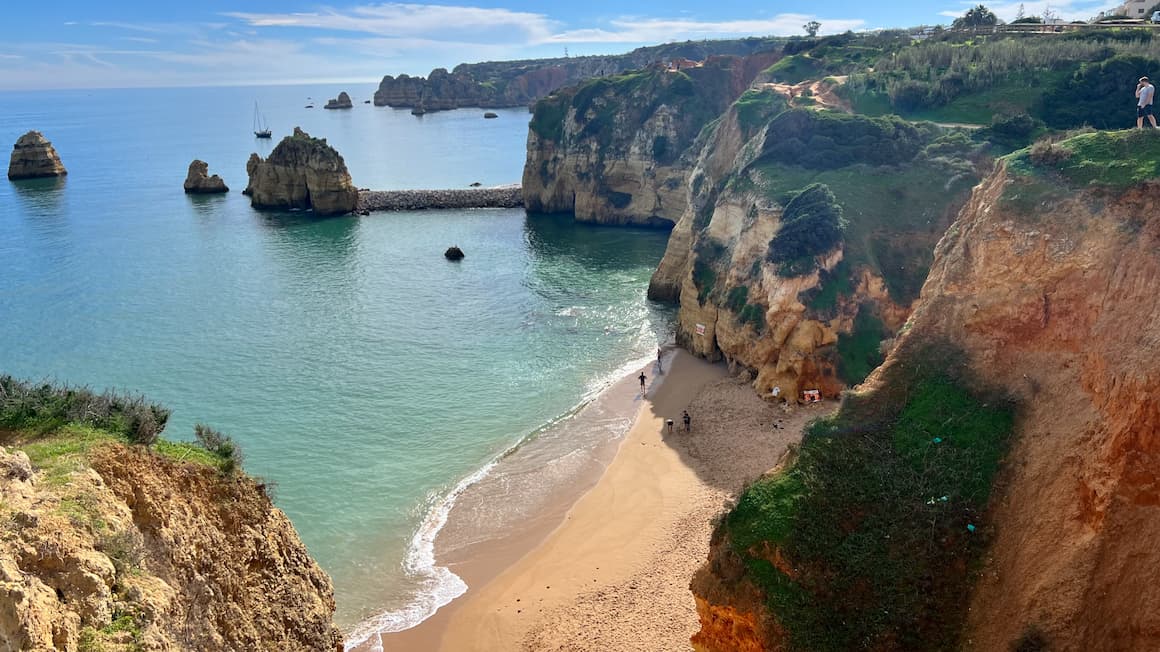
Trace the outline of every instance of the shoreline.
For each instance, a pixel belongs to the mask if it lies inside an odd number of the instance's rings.
[[[641,400],[636,378],[643,370],[649,377],[649,393],[663,386],[667,373],[657,374],[656,362],[643,358],[628,363],[602,381],[601,387],[585,394],[573,409],[520,440],[456,486],[451,504],[428,543],[433,544],[432,567],[447,571],[469,591],[490,581],[501,569],[511,565],[551,533],[564,519],[567,511],[577,499],[593,487],[610,463],[631,426]],[[489,495],[487,484],[512,472],[526,477],[528,456],[543,461],[544,455],[554,451],[541,445],[565,437],[572,447],[567,456],[579,455],[586,460],[580,470],[551,478],[551,484],[536,486],[542,493],[535,500],[528,515],[515,522],[489,524],[485,530],[470,522],[473,508],[487,511],[488,502],[505,497]],[[401,630],[375,632],[372,622],[386,615],[397,615],[399,610],[369,618],[348,633],[346,650],[361,652],[388,649],[428,649],[429,632],[441,630],[448,613],[461,604],[462,592],[447,601],[441,601],[415,624]],[[608,420],[609,414],[624,414],[625,423],[610,440],[585,439],[584,422]],[[462,543],[462,527],[482,540]],[[518,466],[511,468],[509,456],[517,456]],[[568,425],[581,424],[580,433]]]
[[[747,382],[729,378],[722,365],[712,365],[679,350],[668,356],[663,382],[645,397],[627,434],[620,440],[611,461],[588,490],[572,498],[557,522],[541,524],[514,540],[497,540],[477,547],[470,558],[454,562],[451,568],[468,582],[468,592],[413,629],[382,636],[383,649],[444,650],[593,650],[624,649],[665,651],[690,648],[689,638],[699,627],[689,581],[706,556],[714,520],[743,485],[773,467],[789,443],[799,440],[803,423],[832,409],[835,404],[792,409],[789,414],[759,399]],[[682,433],[679,414],[687,408],[694,416],[692,434]],[[664,419],[676,420],[673,435],[665,432]]]

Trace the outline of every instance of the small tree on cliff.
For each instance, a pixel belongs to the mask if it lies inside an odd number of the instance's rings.
[[[816,37],[821,27],[821,23],[815,20],[811,20],[803,26],[804,31],[805,30],[809,37]]]
[[[975,29],[983,27],[993,26],[998,24],[998,19],[996,15],[984,5],[980,4],[968,10],[962,17],[955,19],[952,26],[956,29]]]

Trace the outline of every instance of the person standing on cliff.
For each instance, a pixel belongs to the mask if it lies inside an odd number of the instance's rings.
[[[1157,121],[1153,113],[1153,105],[1155,92],[1155,88],[1150,82],[1148,76],[1140,77],[1134,96],[1138,99],[1137,108],[1137,128],[1142,128],[1145,115],[1153,128],[1157,128]]]

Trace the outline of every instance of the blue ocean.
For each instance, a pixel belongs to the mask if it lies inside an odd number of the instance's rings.
[[[53,142],[70,174],[61,180],[0,181],[0,373],[142,393],[174,410],[165,437],[191,440],[194,423],[204,422],[231,435],[242,444],[248,471],[276,483],[276,504],[288,514],[311,552],[335,582],[339,624],[348,632],[390,631],[412,626],[465,588],[435,554],[519,520],[551,484],[592,464],[581,452],[614,440],[628,427],[630,407],[585,409],[611,383],[649,360],[671,325],[672,313],[644,298],[648,279],[664,251],[666,232],[578,225],[566,216],[527,215],[521,210],[430,211],[319,219],[307,212],[259,212],[241,195],[249,153],[265,154],[297,125],[341,152],[358,187],[375,189],[450,188],[520,182],[529,116],[527,110],[501,110],[493,121],[470,109],[422,115],[368,104],[373,87],[294,86],[0,93],[0,142],[9,148],[26,130],[37,129]],[[232,189],[228,195],[190,198],[181,187],[192,159],[202,158]],[[255,102],[275,133],[272,141],[251,134]],[[478,502],[457,517],[458,499],[471,492],[492,498],[484,515]],[[350,92],[356,107],[340,112],[320,108],[341,90]],[[451,264],[441,255],[450,244],[462,247],[467,259]]]

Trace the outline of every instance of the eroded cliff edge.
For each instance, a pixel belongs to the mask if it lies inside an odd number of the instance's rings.
[[[213,439],[214,449],[153,439],[168,413],[133,399],[28,385],[0,376],[0,525],[0,650],[297,650],[302,651],[341,650],[343,640],[332,619],[335,606],[330,578],[313,561],[286,516],[271,503],[265,485],[239,472],[235,446],[227,439]]]
[[[1160,342],[1160,303],[1152,287],[1159,271],[1160,138],[1149,132],[1102,132],[1023,150],[1006,158],[980,186],[940,242],[920,299],[887,360],[857,393],[848,395],[838,416],[809,430],[796,459],[747,490],[716,532],[711,558],[692,583],[703,625],[693,644],[701,651],[806,649],[1151,650],[1160,646],[1160,616],[1144,606],[1155,598],[1160,474],[1154,435],[1160,422],[1154,347]]]

